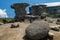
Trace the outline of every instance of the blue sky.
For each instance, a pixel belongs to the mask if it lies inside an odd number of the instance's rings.
[[[0,9],[6,9],[7,14],[9,18],[13,18],[15,15],[14,10],[11,8],[10,7],[12,4],[17,3],[21,3],[24,2],[22,3],[26,2],[30,4],[30,6],[34,5],[35,4],[47,3],[54,2],[60,2],[60,0],[0,0]],[[27,8],[26,10],[28,13],[29,9],[29,8]]]

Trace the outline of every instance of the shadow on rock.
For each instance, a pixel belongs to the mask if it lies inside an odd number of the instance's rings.
[[[53,40],[53,36],[52,38],[48,36],[45,37],[41,39],[37,39],[39,40]],[[32,39],[28,38],[26,35],[22,38],[25,40],[36,40],[36,39]]]

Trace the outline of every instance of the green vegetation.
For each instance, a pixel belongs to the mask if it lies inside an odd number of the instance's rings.
[[[12,18],[0,18],[0,22],[5,22],[10,23],[8,22],[13,22],[15,20]]]
[[[48,14],[47,16],[49,17],[56,18],[57,18],[57,14]]]

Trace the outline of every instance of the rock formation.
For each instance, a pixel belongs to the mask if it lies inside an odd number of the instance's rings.
[[[47,22],[43,21],[35,21],[29,25],[26,29],[25,32],[26,30],[26,35],[28,38],[38,40],[36,39],[41,39],[47,36],[50,28],[49,29],[49,24]]]
[[[11,4],[11,8],[15,9],[15,20],[20,21],[24,20],[22,21],[24,21],[26,13],[26,10],[25,10],[28,5],[29,7],[29,4],[27,3],[16,3],[12,5]]]

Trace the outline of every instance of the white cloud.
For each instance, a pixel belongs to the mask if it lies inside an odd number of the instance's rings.
[[[8,18],[6,10],[7,9],[3,9],[5,10],[0,9],[0,18]]]
[[[50,3],[43,3],[48,6],[46,7],[56,6],[60,6],[60,2],[54,2]]]

